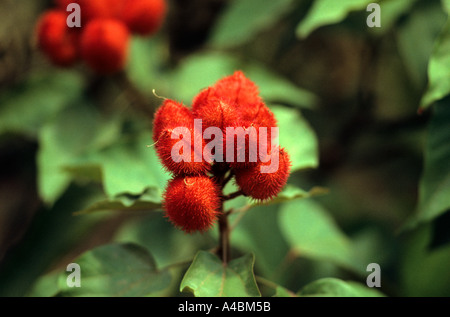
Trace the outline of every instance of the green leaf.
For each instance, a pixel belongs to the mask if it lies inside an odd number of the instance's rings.
[[[146,190],[146,188],[151,187],[158,188],[161,192],[170,176],[163,168],[156,154],[154,147],[148,147],[153,142],[150,133],[146,132],[129,139],[122,140],[113,146],[103,151],[99,155],[99,159],[102,164],[104,179],[104,188],[107,195],[112,198],[123,193],[139,194]]]
[[[211,43],[213,46],[224,47],[234,46],[242,44],[249,40],[261,31],[268,29],[288,11],[294,2],[293,0],[279,0],[275,1],[271,0],[236,0],[231,2],[221,15],[215,26],[211,36]]]
[[[285,107],[273,106],[271,108],[279,124],[279,140],[280,146],[285,147],[292,161],[292,172],[302,169],[315,168],[318,166],[318,142],[315,133],[307,122],[298,110]]]
[[[427,90],[423,96],[421,102],[421,109],[425,109],[435,102],[445,97],[450,94],[450,54],[448,53],[450,50],[450,20],[448,20],[435,44],[428,66],[428,75],[429,81]]]
[[[372,0],[343,0],[339,1],[331,0],[316,0],[304,20],[301,21],[297,27],[296,34],[301,38],[305,38],[316,29],[326,25],[338,23],[345,19],[351,11],[360,10],[365,10],[369,3],[379,2]]]
[[[448,273],[448,263],[450,263],[450,245],[448,244],[438,248],[430,250],[429,246],[432,241],[433,231],[433,225],[429,224],[425,224],[407,233],[402,250],[401,265],[399,270],[400,274],[401,296],[424,297],[446,297],[450,296],[450,276]]]
[[[99,247],[85,253],[73,262],[80,266],[81,287],[67,287],[67,279],[70,273],[64,273],[60,275],[59,285],[61,290],[59,296],[99,296],[122,297],[133,297],[148,296],[163,290],[170,285],[171,277],[169,272],[165,270],[160,271],[156,267],[155,261],[145,248],[134,244],[112,244]]]
[[[417,1],[418,0],[384,0],[380,2],[380,6],[381,10],[380,21],[381,27],[376,27],[368,29],[375,34],[382,35],[384,34],[393,28],[400,17],[409,13],[410,10]],[[371,14],[368,11],[367,14]]]
[[[79,96],[83,87],[83,81],[80,75],[74,72],[64,71],[58,71],[44,74],[37,74],[31,77],[21,85],[13,88],[0,96],[0,133],[11,132],[25,133],[34,137],[38,132],[41,127],[51,120],[63,109],[68,105],[73,104],[73,100]]]
[[[296,253],[302,256],[314,259],[329,261],[361,272],[364,268],[352,252],[352,242],[341,230],[323,207],[311,199],[302,199],[285,203],[281,206],[279,218],[280,225],[285,238]]]
[[[386,296],[380,292],[376,289],[367,287],[368,286],[352,281],[344,281],[339,279],[333,278],[324,278],[313,282],[307,285],[299,292],[299,296],[304,297],[314,296],[329,297],[381,297]]]
[[[151,195],[147,192],[141,195],[134,196],[125,194],[120,195],[115,199],[110,199],[99,201],[84,209],[75,213],[78,215],[87,214],[100,211],[123,211],[127,212],[132,211],[152,211],[161,209],[161,197],[158,188],[153,188]]]
[[[269,205],[273,204],[277,204],[298,199],[308,198],[319,195],[325,194],[329,191],[327,189],[320,187],[313,187],[311,190],[307,191],[292,185],[288,184],[276,197],[269,201],[261,203],[253,202],[255,204]]]
[[[443,213],[450,208],[450,133],[450,110],[449,97],[445,100],[437,103],[433,108],[433,112],[429,127],[425,150],[424,165],[423,173],[419,185],[419,194],[418,213],[412,218],[407,226],[413,226],[421,222],[431,221]]]
[[[218,80],[226,76],[232,75],[237,70],[242,70],[249,79],[253,81],[259,86],[261,95],[267,103],[287,104],[304,108],[313,108],[318,99],[311,93],[297,86],[275,73],[267,69],[262,65],[254,62],[250,63],[248,61],[240,60],[230,55],[219,53],[205,53],[203,54],[196,54],[184,60],[182,64],[171,74],[171,84],[170,91],[174,93],[170,98],[181,101],[187,105],[190,105],[193,98],[203,89],[214,84]]]
[[[154,88],[158,92],[166,90],[166,83],[165,78],[162,79],[165,74],[162,70],[161,64],[164,62],[167,57],[165,43],[157,36],[149,38],[147,37],[132,37],[130,44],[130,58],[128,59],[127,70],[127,74],[132,82],[139,88],[142,93],[152,94],[151,93]]]
[[[259,297],[260,293],[257,287],[253,271],[254,259],[253,255],[246,255],[240,258],[232,260],[225,266],[218,257],[206,251],[199,251],[193,261],[193,262],[184,276],[180,286],[180,291],[185,292],[189,292],[193,294],[197,297]]]
[[[400,24],[396,33],[398,49],[403,63],[406,67],[410,79],[415,85],[421,94],[426,86],[427,76],[427,69],[432,51],[437,38],[441,32],[446,20],[446,16],[442,11],[441,6],[437,3],[432,3],[419,9],[414,10],[406,17],[404,22]],[[419,35],[421,41],[415,41]],[[413,4],[413,1],[408,2]]]
[[[294,294],[290,291],[283,287],[279,286],[277,286],[275,290],[275,295],[274,293],[273,297],[296,297],[296,294]]]
[[[94,179],[99,176],[98,170],[91,164],[87,164],[83,161],[86,156],[116,141],[120,132],[120,120],[116,118],[104,118],[91,104],[83,103],[66,108],[57,115],[54,119],[43,126],[39,134],[39,140],[40,146],[37,158],[38,162],[39,172],[38,178],[40,194],[46,203],[51,203],[55,201],[67,187],[71,180],[71,174],[67,172],[68,168],[72,173],[76,170],[69,168],[72,166],[82,165],[86,167],[88,165],[92,166],[89,170],[83,169],[82,175],[87,176],[86,172],[93,173],[89,175]]]

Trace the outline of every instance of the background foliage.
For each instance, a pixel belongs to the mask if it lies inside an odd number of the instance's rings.
[[[169,14],[162,30],[154,38],[133,38],[126,72],[108,77],[98,77],[82,65],[71,69],[57,69],[36,49],[33,30],[38,15],[51,5],[50,1],[23,1],[5,0],[0,3],[0,295],[5,296],[375,296],[450,296],[450,238],[448,228],[450,221],[450,29],[448,20],[449,0],[340,0],[219,0],[171,1]],[[225,268],[211,252],[217,245],[217,228],[205,234],[186,235],[169,224],[161,211],[161,195],[168,176],[162,169],[151,146],[151,114],[161,102],[159,95],[189,104],[198,91],[240,68],[260,86],[261,94],[280,122],[280,143],[287,148],[293,159],[293,173],[285,190],[271,204],[259,205],[241,198],[226,203],[237,211],[232,217],[231,243],[233,260]],[[82,265],[82,288],[67,288],[65,267],[73,261]],[[379,263],[382,271],[382,288],[373,290],[365,287],[368,263]],[[366,27],[367,5],[374,2],[381,4],[381,28]]]

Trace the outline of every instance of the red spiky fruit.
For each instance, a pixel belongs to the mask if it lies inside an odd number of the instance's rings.
[[[236,183],[245,195],[261,201],[268,200],[276,197],[285,185],[288,179],[290,171],[291,163],[288,153],[283,149],[275,146],[272,150],[270,155],[266,158],[267,162],[260,162],[256,165],[249,168],[237,169],[234,170]]]
[[[197,102],[193,103],[192,110],[194,117],[202,119],[203,130],[209,127],[216,127],[220,128],[224,133],[226,128],[227,127],[231,127],[237,122],[239,117],[237,112],[236,107],[232,106],[221,99],[214,97],[208,97],[210,93],[211,89],[206,89],[199,94],[197,98],[198,101],[202,98],[202,102]]]
[[[52,62],[56,65],[64,67],[73,65],[79,58],[78,44],[79,36],[75,30],[69,28],[66,21],[67,15],[65,12],[57,10],[49,10],[42,15],[38,21],[36,29],[38,46]]]
[[[164,129],[159,136],[158,140],[155,144],[156,152],[166,170],[176,175],[203,175],[211,170],[210,159],[206,152],[204,156],[203,150],[205,146],[205,142],[202,137],[201,130],[197,134],[192,125]]]
[[[132,32],[141,35],[149,35],[155,33],[159,28],[161,26],[166,13],[167,6],[165,0],[125,0],[122,15],[123,20]]]
[[[86,27],[83,31],[80,43],[82,57],[88,66],[89,66],[95,71],[101,74],[111,74],[123,69],[127,60],[129,39],[130,35],[128,29],[122,22],[112,19],[95,19],[88,23]]]
[[[237,71],[233,74],[225,77],[219,80],[212,86],[212,90],[208,97],[215,97],[221,99],[231,105],[236,106],[238,110],[245,109],[248,111],[256,107],[262,100],[259,94],[259,90],[255,83],[246,77],[242,71]]]
[[[153,138],[154,142],[157,142],[161,133],[164,129],[173,128],[179,126],[191,126],[193,121],[193,117],[191,111],[185,106],[182,103],[174,101],[175,100],[166,99],[163,103],[157,110],[155,113],[153,121]]]
[[[205,176],[180,176],[174,178],[169,182],[167,187],[163,196],[163,207],[169,220],[177,227],[188,233],[198,231],[203,232],[209,229],[215,222],[221,206],[220,190],[218,185],[210,178]]]

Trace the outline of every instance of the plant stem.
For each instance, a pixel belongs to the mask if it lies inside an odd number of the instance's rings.
[[[230,250],[229,237],[230,233],[228,219],[228,215],[224,213],[223,214],[223,209],[220,214],[218,219],[219,231],[219,244],[218,253],[224,265],[226,265],[228,262],[230,258]]]
[[[241,190],[239,190],[237,191],[225,196],[223,196],[223,200],[225,201],[233,199],[244,194],[243,193]]]
[[[219,245],[217,251],[218,256],[220,257],[224,265],[228,265],[227,264],[230,258],[230,245],[229,241],[230,233],[230,229],[228,219],[228,213],[224,213],[224,203],[227,197],[222,195],[221,204],[218,217],[219,241]],[[219,185],[222,193],[226,184],[229,180],[231,176],[225,177],[230,168],[219,165],[213,169],[214,178]]]

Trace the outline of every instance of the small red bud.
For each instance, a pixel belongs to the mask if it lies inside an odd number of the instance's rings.
[[[211,178],[204,176],[179,176],[174,178],[169,182],[163,197],[163,206],[167,216],[174,225],[188,233],[198,231],[203,232],[209,229],[215,222],[220,209],[221,201],[220,194],[220,190],[218,186]]]
[[[123,69],[127,60],[129,36],[129,32],[125,25],[122,22],[111,19],[95,19],[88,23],[82,34],[81,41],[81,54],[86,63],[95,71],[101,74],[111,74]]]

